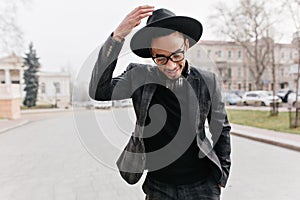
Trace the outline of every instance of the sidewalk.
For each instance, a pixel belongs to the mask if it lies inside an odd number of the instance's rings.
[[[20,126],[22,126],[30,122],[29,121],[29,120],[24,119],[10,120],[1,119],[0,122],[0,134],[14,128],[16,128]]]
[[[232,125],[232,129],[231,134],[234,135],[250,139],[257,141],[266,143],[293,150],[298,151],[300,151],[300,135],[288,133],[284,133],[270,130],[252,127],[248,126],[244,126],[235,124],[230,124]]]
[[[237,136],[246,138],[257,141],[266,143],[285,148],[297,151],[300,151],[300,135],[295,134],[285,133],[269,130],[258,128],[240,125],[235,124],[231,124],[232,126],[231,134]],[[14,128],[25,125],[31,121],[34,121],[34,118],[31,120],[24,118],[16,120],[0,120],[0,134]],[[71,110],[63,110],[59,109],[55,110],[46,110],[38,110],[22,111],[22,114],[32,114],[36,113],[36,114],[48,112],[52,113],[56,111],[60,112],[63,111],[73,111]]]
[[[72,109],[61,109],[57,108],[59,109],[35,109],[21,110],[21,118],[19,119],[14,120],[0,119],[0,134],[9,130],[15,128],[25,125],[30,122],[32,121],[36,121],[39,117],[36,118],[24,117],[24,115],[44,114],[47,113],[52,114],[60,112],[71,112],[74,110]]]
[[[50,108],[48,109],[29,109],[21,110],[21,114],[30,114],[43,113],[47,113],[51,112],[49,113],[60,112],[69,112],[73,111],[73,108],[66,109],[62,108]]]

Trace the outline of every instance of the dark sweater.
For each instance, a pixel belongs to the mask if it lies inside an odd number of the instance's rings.
[[[150,156],[147,153],[147,160],[148,176],[154,179],[171,184],[187,184],[195,182],[204,178],[209,172],[209,161],[207,157],[201,159],[198,157],[199,149],[196,142],[195,131],[191,128],[189,120],[187,98],[187,88],[185,81],[182,86],[173,88],[173,91],[176,91],[176,95],[169,89],[161,85],[158,85],[149,106],[148,113],[146,120],[146,126],[149,125],[153,128],[145,128],[144,136],[145,136],[144,140],[145,144],[146,152],[152,152],[160,149],[172,141],[175,135],[180,133],[188,137],[188,134],[195,134],[191,135],[191,144],[183,144],[186,142],[178,142],[174,144],[172,151],[176,152],[176,150],[180,149],[181,153],[179,158],[172,163],[161,169],[155,170],[150,169],[151,163],[159,162],[156,157]],[[164,108],[164,113],[158,106],[151,110],[151,107],[157,104]],[[167,114],[166,122],[162,125],[163,117]],[[187,145],[186,146],[186,151],[182,150],[184,146],[181,145]],[[156,130],[158,126],[162,126],[160,130]],[[180,122],[183,128],[179,129]],[[165,155],[163,156],[171,156],[173,154]],[[150,110],[150,117],[149,114],[149,108]]]

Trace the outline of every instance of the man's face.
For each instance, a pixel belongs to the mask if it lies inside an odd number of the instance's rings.
[[[179,78],[183,69],[185,65],[185,61],[184,54],[189,47],[189,44],[188,39],[184,39],[183,35],[178,32],[175,32],[169,35],[156,38],[153,39],[151,44],[152,48],[152,57],[161,58],[165,57],[169,58],[165,64],[161,65],[157,63],[158,65],[159,70],[165,74],[169,79],[175,79]],[[178,60],[180,61],[176,61],[176,59]],[[168,57],[171,56],[171,58]]]

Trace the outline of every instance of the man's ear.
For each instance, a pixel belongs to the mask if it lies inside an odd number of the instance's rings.
[[[185,38],[185,40],[186,52],[189,48],[189,42],[188,38]]]

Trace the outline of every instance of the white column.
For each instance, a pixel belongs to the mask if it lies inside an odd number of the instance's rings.
[[[9,69],[5,69],[5,84],[11,84],[10,73]]]
[[[23,77],[24,71],[25,70],[21,69],[19,71],[19,79],[20,89],[21,99],[23,99],[23,93],[24,79]]]

